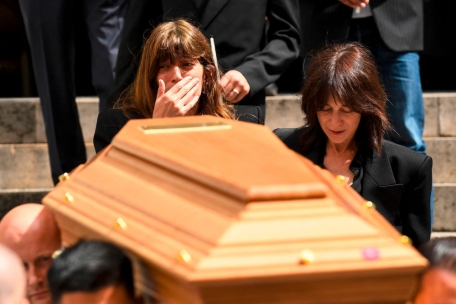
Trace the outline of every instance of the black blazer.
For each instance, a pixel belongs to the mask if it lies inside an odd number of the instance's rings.
[[[256,105],[265,103],[265,87],[279,78],[289,64],[299,56],[300,39],[299,22],[299,0],[145,0],[131,0],[124,27],[116,67],[116,88],[111,97],[117,97],[133,80],[140,56],[138,55],[144,40],[153,28],[162,21],[185,17],[194,21],[208,37],[213,36],[217,52],[219,65],[225,71],[233,69],[240,71],[250,84],[250,93],[238,104],[243,105]],[[268,25],[268,36],[264,33]],[[267,15],[268,23],[264,20]]]
[[[114,137],[129,120],[125,115],[123,111],[119,109],[109,109],[103,111],[98,114],[95,132],[94,134],[93,141],[96,153],[99,152],[109,145]],[[249,106],[235,105],[234,107],[236,119],[240,121],[248,122],[258,124],[260,123],[260,118],[264,116],[262,112],[262,107],[256,106]],[[129,115],[133,119],[141,119],[145,118],[133,113]]]
[[[364,199],[371,201],[376,205],[377,211],[385,217],[398,231],[412,239],[414,245],[418,246],[429,240],[431,232],[430,211],[430,198],[432,186],[432,158],[391,142],[384,140],[380,155],[371,149],[363,149],[363,178],[361,182],[362,188],[360,194]],[[274,130],[275,134],[291,149],[318,164],[319,153],[317,149],[304,153],[299,142],[304,128],[285,128]]]
[[[371,8],[373,17],[384,43],[391,49],[395,51],[422,51],[424,46],[423,0],[370,0],[369,4]],[[302,42],[301,55],[304,56],[309,52],[323,47],[326,43],[345,42],[348,37],[353,9],[343,4],[336,0],[301,0],[300,3]]]

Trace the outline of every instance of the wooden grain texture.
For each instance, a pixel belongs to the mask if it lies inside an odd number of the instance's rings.
[[[205,116],[167,119],[131,120],[119,133],[108,148],[70,174],[70,179],[60,183],[43,199],[43,203],[52,209],[61,228],[65,244],[71,244],[80,239],[103,239],[114,243],[125,249],[137,261],[141,261],[143,272],[135,275],[137,285],[145,293],[153,294],[166,304],[193,303],[404,303],[412,297],[420,274],[428,263],[412,246],[398,242],[401,235],[376,211],[365,207],[365,200],[346,184],[338,182],[334,176],[291,151],[266,127]],[[187,129],[178,127],[194,124],[224,125],[229,127],[210,129],[198,128]],[[301,254],[303,250],[311,251],[314,259],[309,263],[302,263]],[[373,250],[378,253],[378,258],[366,260],[365,250]],[[144,128],[163,129],[168,132],[144,133]],[[155,292],[148,282],[151,277],[154,283]]]
[[[148,125],[176,125],[175,119],[156,120],[138,120],[129,122],[129,127],[116,136],[116,147],[122,150],[183,175],[191,179],[245,201],[260,199],[286,199],[310,196],[321,197],[325,195],[326,186],[320,183],[313,173],[297,161],[298,156],[287,149],[283,149],[283,143],[265,127],[242,122],[231,122],[233,129],[216,131],[184,133],[158,134],[145,134],[141,130],[141,126]],[[209,116],[200,117],[183,117],[178,119],[183,123],[187,123],[199,120],[212,121],[224,121],[221,119]],[[287,166],[281,161],[276,161],[285,157],[296,159],[294,166]]]

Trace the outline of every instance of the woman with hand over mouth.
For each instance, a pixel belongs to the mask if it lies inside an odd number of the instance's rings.
[[[143,47],[139,68],[134,82],[122,94],[112,109],[100,113],[97,120],[96,130],[94,136],[94,145],[97,153],[111,143],[112,139],[123,126],[131,119],[172,117],[194,115],[211,115],[223,118],[231,119],[235,118],[233,106],[228,103],[224,102],[223,89],[218,80],[218,70],[215,65],[208,40],[198,28],[183,19],[162,23],[153,30]]]

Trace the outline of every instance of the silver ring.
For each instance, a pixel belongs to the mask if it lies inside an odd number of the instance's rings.
[[[239,91],[237,89],[233,89],[232,92],[237,95],[239,94]]]

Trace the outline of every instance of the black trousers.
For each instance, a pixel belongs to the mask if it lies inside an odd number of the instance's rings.
[[[63,173],[72,171],[77,166],[86,162],[86,151],[80,124],[77,107],[75,100],[74,61],[74,9],[81,8],[87,26],[92,53],[92,82],[100,99],[100,108],[106,108],[107,95],[113,85],[114,77],[114,69],[123,21],[128,5],[128,0],[89,0],[83,1],[76,7],[76,1],[70,0],[18,0],[22,13],[31,50],[32,62],[45,125],[52,177],[54,184],[58,183],[58,177]]]

